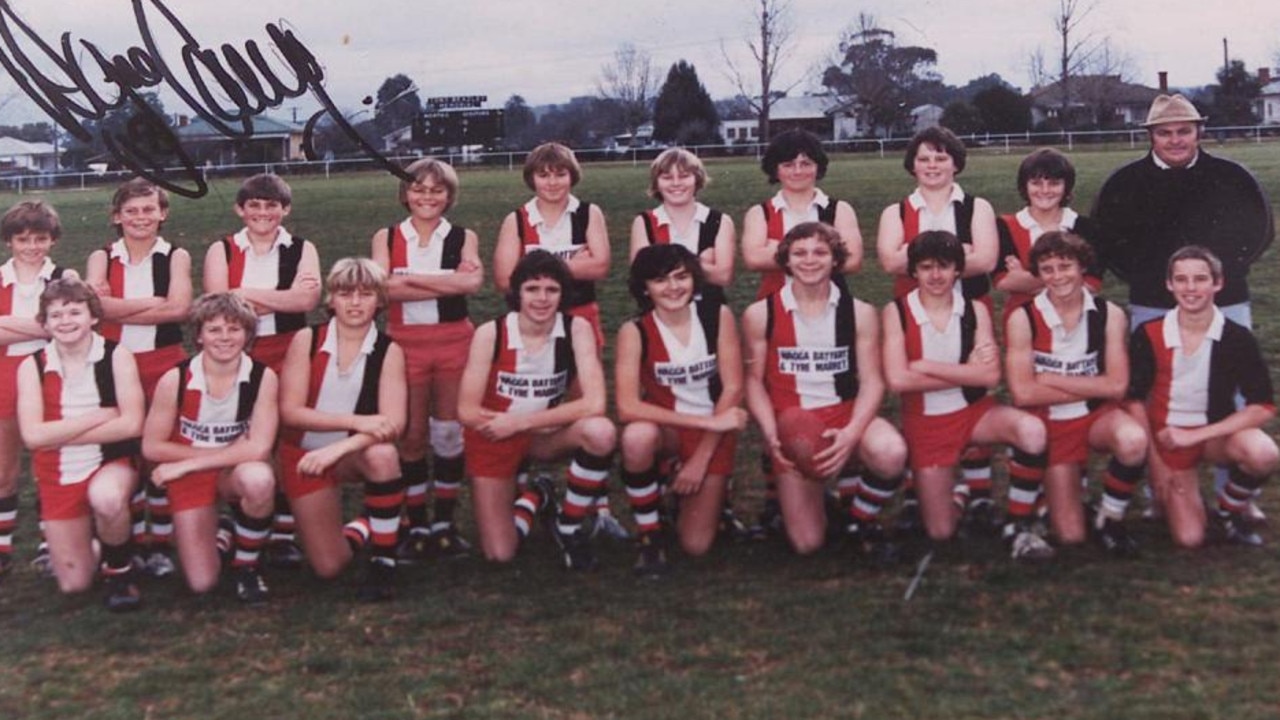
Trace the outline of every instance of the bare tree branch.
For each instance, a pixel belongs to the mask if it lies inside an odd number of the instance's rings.
[[[634,136],[638,127],[648,119],[653,98],[656,94],[658,85],[656,73],[649,53],[638,48],[633,43],[624,43],[615,52],[613,61],[602,66],[600,79],[597,84],[598,93],[604,99],[617,102],[622,108],[629,132]]]
[[[720,42],[721,53],[727,68],[725,75],[759,115],[758,134],[762,141],[768,141],[769,111],[777,89],[775,85],[779,68],[790,56],[794,48],[794,28],[789,0],[753,0],[752,19],[752,33],[745,37],[744,41],[752,57],[755,77],[749,82],[730,56],[723,41]]]

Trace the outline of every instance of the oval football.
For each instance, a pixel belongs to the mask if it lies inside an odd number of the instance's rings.
[[[819,480],[812,457],[830,445],[830,439],[821,437],[827,428],[821,418],[814,412],[798,407],[791,407],[777,415],[778,435],[783,454],[796,465],[798,470],[809,479]]]

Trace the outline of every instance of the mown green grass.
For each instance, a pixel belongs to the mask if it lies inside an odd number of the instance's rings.
[[[561,571],[550,541],[539,531],[511,567],[489,567],[475,557],[405,568],[398,600],[379,606],[357,605],[350,580],[324,584],[299,573],[271,572],[273,603],[261,611],[245,610],[226,594],[196,602],[174,580],[147,583],[146,609],[129,617],[108,616],[96,595],[66,599],[25,569],[36,535],[27,482],[18,541],[20,568],[0,582],[0,718],[489,717],[868,717],[1274,717],[1280,700],[1273,672],[1280,666],[1277,549],[1210,548],[1198,553],[1175,552],[1159,527],[1135,524],[1145,552],[1139,560],[1115,561],[1083,548],[1042,569],[1012,566],[998,547],[980,541],[952,548],[936,557],[913,600],[902,600],[914,566],[879,571],[856,565],[840,546],[805,560],[774,544],[719,545],[703,560],[678,559],[677,573],[655,584],[631,577],[631,548],[601,542],[602,571],[586,577]],[[373,230],[401,218],[392,177],[370,174],[296,181],[292,229],[318,243],[326,267],[339,256],[365,253]],[[878,210],[911,189],[898,158],[836,157],[822,187],[856,205],[869,252],[865,270],[852,281],[856,293],[879,304],[888,298],[888,284],[871,259]],[[601,290],[607,326],[614,329],[630,311],[622,259],[631,216],[648,205],[645,168],[619,164],[588,167],[579,194],[605,207],[615,248],[614,276]],[[528,196],[516,172],[464,171],[461,200],[451,217],[480,232],[486,257],[502,215]],[[65,264],[82,268],[85,254],[108,239],[108,189],[51,193],[68,229],[54,256]],[[236,228],[231,208],[236,183],[220,180],[202,201],[176,199],[166,235],[201,256],[208,241]],[[754,162],[716,160],[704,199],[735,217],[770,193]],[[1004,211],[1018,208],[1012,177],[1019,157],[975,152],[960,182]],[[1254,267],[1255,323],[1270,361],[1280,356],[1273,251]],[[1077,152],[1079,206],[1085,209],[1105,174],[1136,152]],[[1280,192],[1280,146],[1241,145],[1222,150],[1252,167],[1274,195]],[[746,516],[758,509],[758,471],[748,443],[739,457],[737,508]],[[473,305],[477,319],[497,313],[500,301],[489,286]],[[754,293],[754,279],[744,275],[732,294],[739,311]],[[1280,505],[1267,498],[1263,506],[1280,518]],[[615,487],[615,507],[625,515],[624,501]]]

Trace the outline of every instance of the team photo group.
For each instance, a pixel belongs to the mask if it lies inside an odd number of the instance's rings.
[[[1140,513],[1162,522],[1176,547],[1264,544],[1258,494],[1280,459],[1267,425],[1276,413],[1269,369],[1251,330],[1248,270],[1274,236],[1269,200],[1249,170],[1201,149],[1204,118],[1182,95],[1159,95],[1145,120],[1150,152],[1111,173],[1086,216],[1074,196],[1076,172],[1067,154],[1044,147],[1023,158],[1015,181],[1025,207],[996,209],[961,188],[966,145],[941,126],[917,132],[902,158],[915,190],[880,213],[874,242],[863,240],[854,203],[828,196],[819,187],[830,162],[819,139],[800,129],[775,134],[760,162],[776,194],[749,208],[740,222],[698,200],[710,177],[701,159],[685,149],[665,149],[649,167],[651,208],[632,221],[625,274],[636,312],[625,318],[603,318],[596,290],[623,254],[611,246],[603,209],[573,194],[583,171],[570,148],[549,142],[528,153],[522,176],[533,197],[502,219],[491,258],[482,257],[478,234],[446,219],[459,194],[459,175],[446,162],[426,157],[408,165],[398,193],[408,216],[374,231],[361,257],[322,258],[313,243],[288,232],[292,189],[276,174],[254,175],[240,185],[233,208],[244,227],[204,248],[199,279],[188,251],[163,239],[167,192],[141,177],[121,184],[109,210],[118,237],[73,269],[51,259],[62,229],[56,210],[42,199],[18,202],[0,220],[10,257],[0,270],[0,574],[12,568],[25,457],[34,481],[40,537],[34,564],[68,594],[103,586],[110,611],[141,607],[140,576],[178,575],[197,596],[227,584],[244,604],[269,601],[268,568],[305,566],[320,579],[337,578],[358,559],[358,598],[377,602],[395,597],[397,564],[470,553],[497,564],[512,561],[531,532],[547,532],[570,572],[596,568],[593,539],[607,534],[635,542],[637,576],[669,573],[671,555],[704,556],[721,536],[776,538],[803,556],[837,539],[861,562],[889,567],[906,540],[932,544],[1000,537],[1014,561],[1051,561],[1060,548],[1090,542],[1119,557],[1138,552],[1125,520]],[[506,313],[474,322],[467,301],[491,281],[506,302]],[[859,276],[883,272],[892,277],[892,301],[878,308],[858,297]],[[763,491],[733,475],[750,424]],[[727,302],[736,283],[759,280],[757,298],[738,312]],[[1128,286],[1126,303],[1101,297],[1106,270]],[[624,490],[631,513],[621,522],[609,508],[610,489]],[[747,523],[734,512],[747,492],[764,496]],[[463,497],[470,503],[467,525],[457,523]]]

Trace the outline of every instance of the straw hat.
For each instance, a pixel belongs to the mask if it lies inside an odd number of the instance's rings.
[[[1141,127],[1149,127],[1161,124],[1177,122],[1187,122],[1204,123],[1207,118],[1201,116],[1193,104],[1181,94],[1166,95],[1161,93],[1153,100],[1148,113],[1147,118]]]

